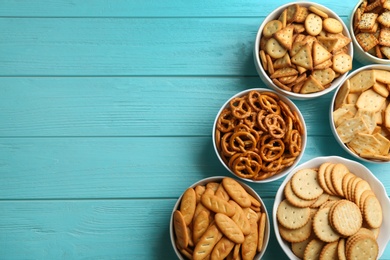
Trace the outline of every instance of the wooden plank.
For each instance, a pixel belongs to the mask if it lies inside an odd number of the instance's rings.
[[[0,201],[0,234],[1,254],[3,259],[23,259],[27,256],[32,259],[55,259],[59,258],[74,259],[176,259],[170,240],[169,231],[169,224],[171,212],[176,201],[172,199],[159,199],[157,200],[81,200],[58,201]],[[278,244],[272,228],[271,227],[269,248],[266,252],[264,259],[287,259]],[[272,213],[273,199],[264,199],[270,217]]]
[[[162,1],[145,0],[141,1],[117,0],[114,2],[102,0],[86,0],[68,1],[66,0],[50,1],[39,0],[35,1],[21,0],[17,1],[7,0],[1,0],[0,16],[7,17],[112,17],[204,17],[208,16],[215,17],[229,17],[258,16],[266,14],[270,12],[277,7],[291,1],[285,0],[264,3],[256,0],[249,0],[245,2],[229,0],[220,2],[216,1],[201,0],[197,1],[182,1],[178,0]],[[343,1],[343,2],[332,0],[320,0],[316,3],[322,4],[333,10],[340,15],[348,16],[356,3],[356,1],[351,0]],[[344,8],[350,5],[350,9]]]
[[[191,184],[206,177],[222,175],[231,176],[217,159],[212,146],[210,137],[178,137],[134,138],[130,137],[110,138],[99,137],[97,138],[0,138],[0,170],[3,181],[0,182],[0,199],[69,199],[84,198],[88,199],[99,198],[171,198],[178,197]],[[337,155],[350,158],[338,145],[333,137],[322,137],[309,137],[307,146],[302,162],[318,156],[329,155]],[[282,180],[265,184],[250,184],[253,188],[261,192],[262,196],[273,197]],[[367,165],[383,183],[389,183],[390,177],[386,166],[374,164]],[[390,186],[386,186],[387,191],[390,195]]]
[[[265,87],[260,78],[256,77],[0,77],[0,112],[0,136],[113,136],[209,136],[216,116],[221,106],[233,95],[248,88]],[[329,115],[329,106],[333,93],[314,101],[294,101],[304,115],[309,135],[331,135],[328,121]]]
[[[103,76],[128,76],[188,75],[219,76],[253,76],[257,75],[253,61],[252,49],[257,31],[262,19],[255,17],[243,18],[168,18],[164,19],[130,18],[107,19],[101,18],[16,18],[0,19],[0,30],[5,37],[0,38],[0,48],[7,51],[0,56],[0,76],[54,76],[58,75]]]

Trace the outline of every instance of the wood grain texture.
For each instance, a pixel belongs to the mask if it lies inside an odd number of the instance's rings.
[[[177,197],[191,184],[203,178],[217,175],[230,176],[229,172],[222,166],[214,152],[210,137],[144,137],[120,137],[68,138],[0,138],[0,146],[2,153],[0,157],[0,171],[6,180],[0,183],[0,198],[7,199],[27,199],[31,198],[46,199],[83,198],[87,199],[96,198],[172,198]],[[306,161],[319,156],[338,155],[350,158],[337,144],[333,137],[310,136],[302,162]],[[282,180],[265,184],[250,184],[255,189],[261,191],[261,195],[267,197],[273,197]],[[367,165],[383,183],[390,183],[390,177],[385,166],[369,164]],[[386,186],[387,192],[390,193],[390,187]]]
[[[188,136],[210,136],[215,118],[221,106],[233,95],[248,88],[266,88],[259,77],[0,77],[0,109],[1,113],[0,136],[36,136]],[[328,94],[317,102],[294,101],[304,116],[308,131],[312,135],[330,135],[330,130],[328,122],[330,102],[334,92]]]
[[[203,178],[219,175],[230,176],[215,156],[211,138],[212,125],[219,109],[229,97],[248,88],[265,87],[257,75],[253,61],[252,50],[257,30],[267,14],[275,8],[290,1],[227,0],[221,1],[86,0],[0,0],[0,247],[0,259],[175,259],[169,236],[169,219],[176,200],[189,185]],[[319,156],[338,155],[351,159],[338,145],[330,131],[328,113],[333,92],[313,101],[294,101],[302,112],[307,123],[308,143],[302,162]],[[283,179],[267,184],[248,184],[263,197],[271,217],[274,197]],[[356,0],[320,0],[316,2],[331,8],[347,22]],[[276,240],[271,222],[271,238],[264,259],[287,259]],[[390,179],[387,165],[364,164],[384,183],[386,190],[390,194]],[[390,245],[381,258],[390,260]],[[354,69],[362,66],[355,60]]]
[[[103,0],[72,0],[74,1],[63,0],[51,1],[39,0],[32,2],[28,0],[21,0],[17,1],[11,0],[1,0],[0,16],[7,17],[13,17],[17,16],[22,17],[235,17],[250,16],[263,17],[278,6],[291,2],[287,0],[282,0],[267,2],[255,0],[237,1],[236,0],[216,1],[201,0],[197,1],[186,1],[176,0],[164,1],[142,0],[115,0],[114,2]],[[350,9],[344,6],[354,6],[357,1],[349,0],[341,2],[336,1],[318,0],[317,3],[322,4],[333,10],[341,16],[346,16],[350,14]]]

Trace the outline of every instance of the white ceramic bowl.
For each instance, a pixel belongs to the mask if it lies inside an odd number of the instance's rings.
[[[334,109],[334,105],[337,95],[339,92],[341,87],[344,83],[347,80],[351,78],[355,75],[361,71],[365,70],[374,69],[378,69],[390,71],[390,66],[381,64],[373,64],[371,65],[367,65],[355,70],[348,75],[336,90],[333,96],[330,106],[329,113],[330,127],[334,136],[336,140],[343,149],[349,154],[353,157],[360,160],[365,162],[382,164],[385,163],[390,163],[390,161],[386,161],[372,160],[360,157],[359,155],[351,151],[343,142],[340,138],[336,130],[336,127],[334,121],[333,113]]]
[[[290,180],[294,173],[301,169],[310,168],[318,168],[323,162],[341,163],[345,164],[352,173],[368,182],[381,204],[383,213],[383,220],[377,240],[379,245],[379,250],[378,259],[382,255],[390,238],[390,200],[383,185],[368,168],[358,162],[335,156],[331,156],[327,157],[318,157],[302,164],[297,167],[288,175],[280,186],[276,194],[272,215],[273,215],[273,222],[275,234],[278,242],[285,253],[290,259],[298,259],[291,250],[288,242],[287,242],[280,236],[277,222],[276,213],[278,206],[284,198],[284,194],[283,190],[287,182]]]
[[[357,41],[355,36],[354,29],[353,30],[354,26],[353,22],[354,20],[354,15],[359,6],[362,4],[363,0],[360,0],[356,5],[351,13],[350,17],[349,18],[349,28],[354,48],[354,58],[358,61],[364,65],[373,64],[385,64],[390,65],[390,60],[388,59],[382,59],[372,55],[369,53],[364,51]]]
[[[328,16],[336,19],[342,23],[343,27],[343,34],[348,37],[351,38],[348,28],[340,17],[334,12],[330,9],[322,5],[313,2],[303,1],[296,1],[281,6],[277,8],[267,16],[261,24],[259,28],[256,36],[255,43],[253,50],[253,54],[255,66],[258,73],[263,82],[269,87],[286,96],[292,99],[303,100],[311,99],[319,97],[324,95],[334,90],[346,76],[349,73],[347,72],[341,75],[332,82],[331,86],[319,92],[314,93],[304,94],[296,93],[282,89],[274,84],[263,67],[259,55],[260,45],[260,41],[264,27],[269,21],[273,20],[278,18],[284,9],[293,4],[298,4],[306,7],[313,6],[328,14]],[[353,47],[352,43],[349,43],[348,48],[348,53],[353,59]]]
[[[298,164],[304,153],[306,146],[307,138],[307,134],[306,125],[303,116],[298,108],[291,100],[275,91],[263,88],[255,88],[249,89],[243,91],[236,94],[230,98],[224,103],[220,109],[217,114],[213,125],[212,136],[213,143],[214,149],[218,158],[224,167],[234,176],[246,181],[258,183],[264,183],[274,181],[284,176],[294,167]],[[300,154],[296,158],[294,162],[291,166],[284,169],[281,172],[270,177],[262,180],[254,180],[246,178],[241,177],[235,174],[224,161],[220,154],[220,153],[217,147],[217,140],[216,131],[217,127],[218,119],[222,111],[226,108],[230,107],[229,102],[233,99],[237,97],[241,97],[246,95],[254,90],[260,92],[269,92],[274,94],[278,96],[283,102],[287,104],[292,111],[296,111],[298,117],[303,127],[303,135],[301,136],[302,144]]]
[[[265,212],[267,217],[266,221],[263,245],[263,250],[255,255],[254,260],[260,260],[263,256],[266,250],[269,241],[270,233],[270,222],[268,213],[265,205],[258,193],[254,191],[251,187],[241,181],[237,180],[247,192],[259,201],[261,205],[261,212]],[[174,211],[178,209],[180,205],[181,199],[184,193],[178,198],[178,199],[173,208],[171,216],[169,226],[171,243],[175,252],[177,256],[180,260],[185,260],[188,259],[184,257],[176,247],[175,238],[175,234],[173,226],[173,215]],[[209,177],[198,181],[190,186],[193,188],[198,185],[206,185],[207,183],[214,182],[220,183],[225,176],[216,176],[214,177]]]

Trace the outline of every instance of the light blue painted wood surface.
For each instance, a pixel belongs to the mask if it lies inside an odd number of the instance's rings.
[[[256,74],[252,57],[252,47],[258,27],[268,12],[287,1],[232,0],[222,1],[186,1],[176,0],[156,1],[60,0],[54,1],[0,0],[0,259],[176,259],[170,244],[168,224],[173,204],[187,186],[200,179],[216,175],[228,175],[215,156],[211,141],[211,128],[219,107],[232,95],[247,88],[264,86]],[[330,132],[328,114],[332,93],[314,101],[295,101],[305,117],[308,133],[308,144],[302,162],[318,156],[337,155],[350,158],[338,145]],[[268,212],[272,213],[273,198],[282,180],[272,183],[251,185],[265,200]],[[346,21],[356,1],[321,0],[317,2],[331,8]],[[384,184],[390,195],[389,166],[366,164]],[[264,259],[286,259],[272,231],[270,243]],[[381,259],[390,259],[389,245]],[[362,66],[354,61],[354,69]]]

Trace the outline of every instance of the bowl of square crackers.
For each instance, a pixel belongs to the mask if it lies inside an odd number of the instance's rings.
[[[242,91],[232,96],[222,105],[215,118],[212,135],[214,149],[218,158],[224,167],[234,176],[248,182],[261,183],[271,182],[283,177],[294,167],[298,164],[304,153],[306,147],[307,137],[306,125],[303,117],[297,106],[288,98],[272,90],[264,88],[255,88]]]
[[[315,158],[297,166],[284,180],[277,192],[273,208],[273,221],[276,238],[289,259],[327,259],[377,259],[381,257],[390,239],[390,200],[383,185],[370,170],[360,163],[337,156],[328,156]]]
[[[350,16],[349,23],[350,30],[355,52],[355,58],[363,64],[390,64],[390,1],[372,0],[369,1],[365,0],[360,0],[355,6]]]
[[[375,163],[390,163],[390,96],[390,67],[387,65],[377,65],[367,65],[358,69],[351,73],[346,78],[335,92],[330,107],[330,123],[331,129],[337,141],[345,151],[355,158],[366,162]]]
[[[229,177],[218,176],[203,179],[195,183],[185,190],[176,203],[173,209],[170,221],[170,236],[172,245],[177,256],[180,260],[189,259],[254,259],[259,260],[263,256],[268,244],[270,232],[270,224],[266,208],[260,196],[250,187],[246,184]]]
[[[300,1],[286,4],[277,8],[266,17],[260,26],[257,33],[253,52],[255,67],[260,77],[267,86],[292,99],[310,99],[319,97],[328,93],[335,89],[352,68],[353,52],[353,46],[348,28],[337,14],[325,6],[311,2]]]

